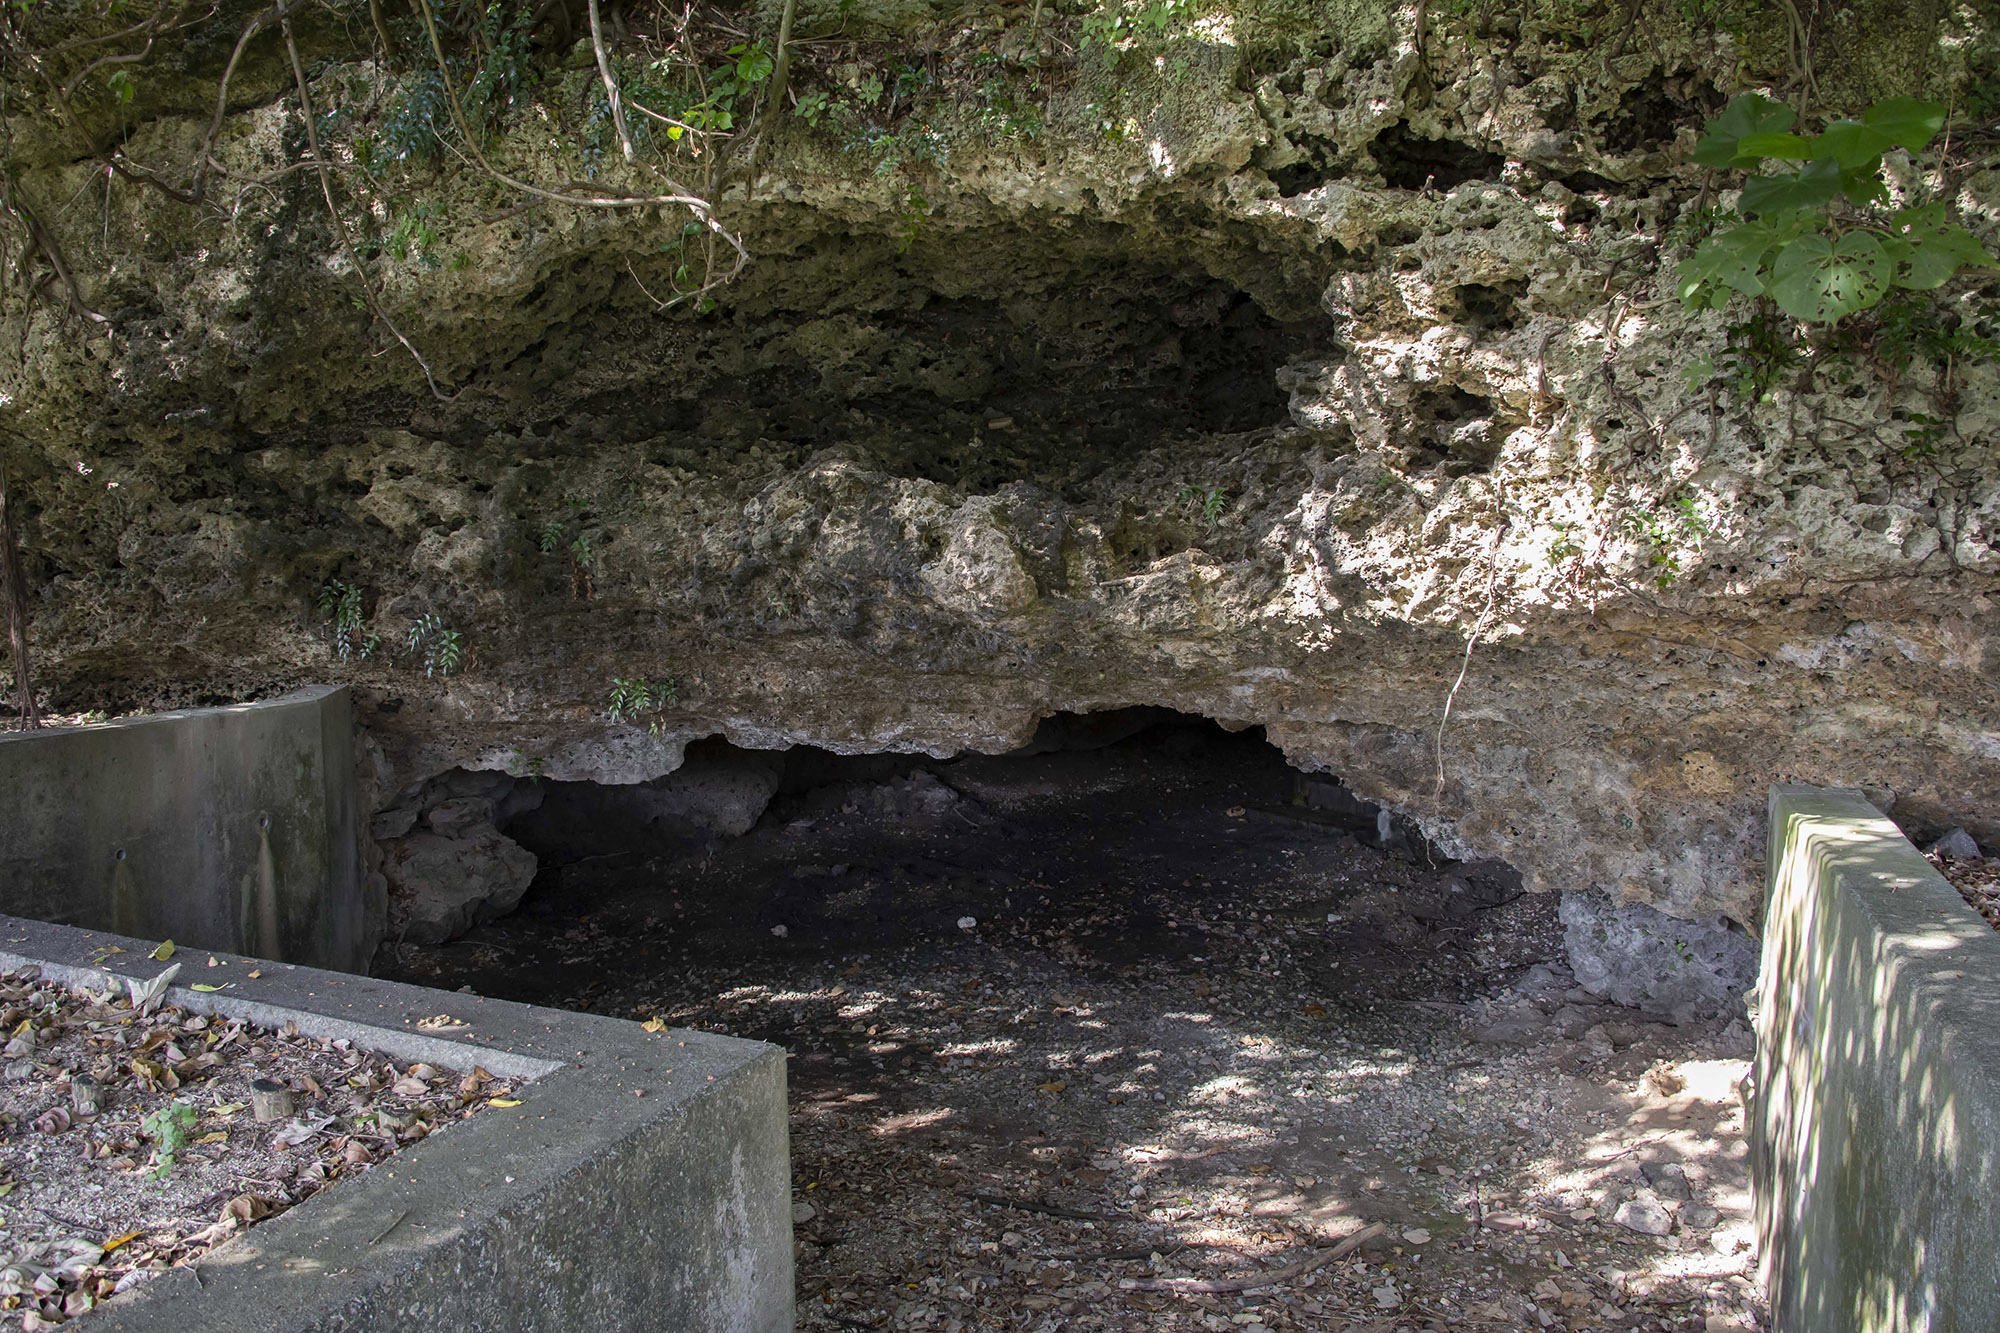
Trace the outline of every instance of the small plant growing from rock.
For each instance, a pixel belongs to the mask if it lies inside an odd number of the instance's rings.
[[[380,636],[366,630],[363,618],[362,595],[358,587],[334,579],[321,586],[318,598],[319,614],[326,623],[330,644],[340,661],[345,662],[354,656],[364,661],[370,658],[380,649]]]
[[[467,653],[465,639],[460,631],[446,627],[434,612],[419,618],[410,628],[408,638],[410,650],[414,653],[421,653],[426,676],[445,677],[463,669]]]
[[[656,735],[660,733],[663,724],[657,715],[661,709],[678,703],[678,682],[670,677],[658,684],[644,678],[614,678],[608,708],[609,719],[617,723],[629,716],[635,719],[650,714],[650,730]]]
[[[1682,572],[1682,562],[1690,547],[1709,534],[1710,526],[1698,509],[1693,496],[1683,496],[1671,502],[1659,502],[1626,514],[1623,523],[1627,532],[1645,544],[1648,568],[1657,587],[1664,590],[1675,582]]]
[[[1204,488],[1189,484],[1182,486],[1176,502],[1192,513],[1198,513],[1207,530],[1212,531],[1218,526],[1221,515],[1227,504],[1228,494],[1222,485],[1212,485]]]
[[[572,535],[567,519],[552,519],[542,527],[537,540],[538,548],[545,554],[564,553],[567,559],[571,594],[580,600],[588,599],[592,591],[591,569],[595,559],[595,547],[587,529],[582,527],[580,517],[589,506],[582,499],[572,496],[567,501],[572,517],[578,520],[578,529]]]
[[[163,1180],[172,1171],[178,1152],[186,1146],[190,1132],[197,1122],[197,1110],[191,1102],[176,1100],[143,1118],[140,1128],[142,1132],[155,1141],[153,1156],[149,1166],[152,1177],[155,1181]]]

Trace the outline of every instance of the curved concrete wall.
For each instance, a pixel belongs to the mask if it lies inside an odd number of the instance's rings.
[[[385,905],[362,871],[355,784],[352,707],[345,687],[315,687],[259,703],[154,715],[83,728],[54,728],[0,736],[0,913],[347,971],[364,971],[383,930]]]

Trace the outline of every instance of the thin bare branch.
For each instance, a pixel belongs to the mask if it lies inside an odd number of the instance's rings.
[[[234,73],[251,39],[268,23],[283,13],[282,3],[253,17],[242,30],[221,76],[218,88],[215,112],[197,157],[191,193],[198,198],[205,196],[206,172],[213,166],[213,150],[227,115],[229,87]]]
[[[587,11],[591,39],[600,78],[608,100],[613,124],[619,140],[623,157],[628,164],[634,163],[636,156],[631,134],[626,118],[619,85],[613,73],[609,55],[603,39],[599,0],[588,0]]]
[[[289,9],[280,4],[279,21],[295,78],[309,149],[312,154],[330,221],[341,249],[352,265],[366,295],[371,311],[419,365],[434,396],[441,401],[450,402],[457,396],[441,390],[427,361],[387,314],[360,258],[353,248],[333,194],[331,178],[317,135],[315,110],[289,19]]]

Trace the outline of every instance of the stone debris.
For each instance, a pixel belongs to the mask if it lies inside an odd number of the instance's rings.
[[[1968,861],[1982,859],[1983,853],[1978,843],[1966,830],[1960,827],[1953,827],[1925,849],[1928,853],[1948,861]]]

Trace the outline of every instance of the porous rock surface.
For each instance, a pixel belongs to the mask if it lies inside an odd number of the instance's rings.
[[[555,779],[649,784],[676,770],[691,738],[854,751],[999,751],[1029,743],[1048,714],[1154,704],[1265,729],[1291,760],[1413,819],[1454,854],[1504,859],[1536,890],[1594,891],[1691,919],[1759,917],[1764,789],[1778,779],[1887,788],[1907,822],[1994,839],[2000,622],[2000,379],[1993,364],[1780,382],[1762,402],[1685,381],[1744,312],[1683,312],[1664,280],[1703,181],[1685,157],[1701,124],[1737,87],[1782,75],[1772,32],[1685,23],[1673,6],[1622,7],[1643,31],[1612,43],[1509,14],[1499,27],[1358,0],[1279,25],[1186,37],[1108,78],[1082,65],[1052,80],[1040,136],[960,145],[915,186],[797,123],[725,211],[755,260],[710,313],[659,310],[681,216],[529,208],[457,167],[432,178],[449,264],[368,260],[402,328],[457,397],[443,403],[356,302],[309,171],[197,211],[103,173],[99,148],[62,139],[20,177],[35,198],[103,200],[50,216],[105,328],[60,323],[60,302],[6,306],[5,452],[23,508],[38,641],[51,694],[86,704],[229,698],[308,678],[358,685],[376,808],[392,813],[455,767]],[[1914,46],[1894,5],[1858,4],[1821,54],[1821,95],[1849,109],[1895,93],[1945,93],[1989,76],[1993,36],[1959,8]],[[297,99],[253,59],[217,151],[245,176],[272,171],[302,152]],[[117,133],[130,161],[185,158],[209,117],[200,97],[163,94]],[[477,853],[519,879],[490,822],[443,829],[389,820],[387,870]],[[362,588],[375,654],[335,653],[314,601],[331,578]],[[324,109],[363,116],[378,70],[333,60],[313,74]],[[427,614],[465,636],[461,670],[428,676],[406,635]],[[2000,171],[1952,182],[1966,223],[1990,238],[2000,224]],[[612,681],[675,681],[674,704],[611,719]],[[523,130],[488,151],[550,181],[572,170]],[[947,42],[949,25],[912,6],[898,40]],[[1941,299],[1972,321],[1980,298],[1963,283]],[[1943,421],[1918,454],[1913,412]]]

